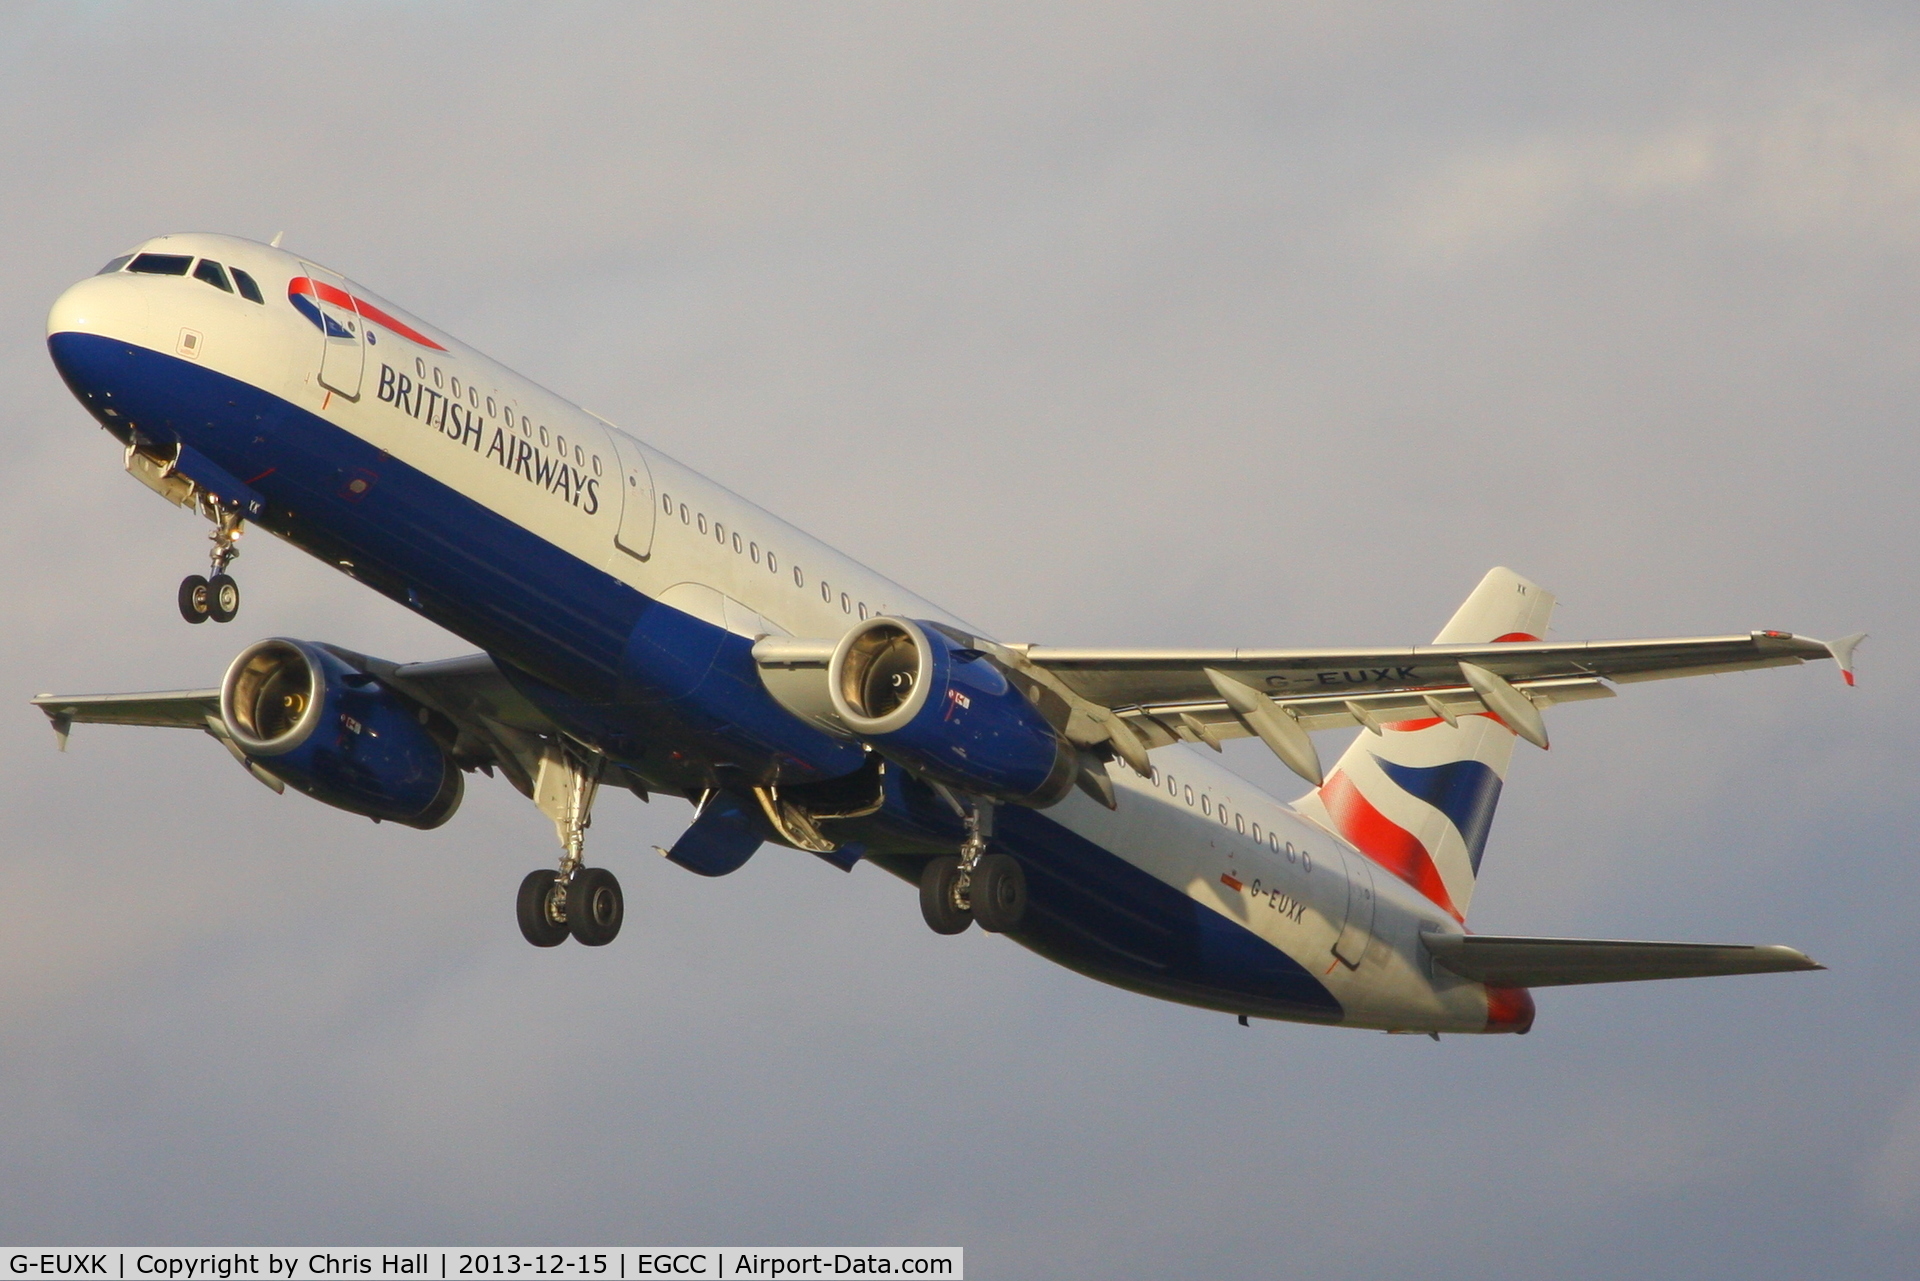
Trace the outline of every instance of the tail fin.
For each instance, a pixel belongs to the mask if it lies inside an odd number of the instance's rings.
[[[1461,921],[1467,913],[1487,835],[1516,737],[1496,716],[1480,712],[1449,724],[1437,716],[1384,724],[1379,735],[1363,729],[1320,786],[1297,803],[1297,809],[1339,833],[1380,866],[1402,878]],[[1434,640],[1437,645],[1543,640],[1556,601],[1552,595],[1507,569],[1495,567],[1485,577]]]

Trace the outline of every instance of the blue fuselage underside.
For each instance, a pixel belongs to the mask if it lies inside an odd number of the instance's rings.
[[[53,359],[73,392],[105,425],[155,446],[189,445],[248,484],[267,501],[256,522],[490,653],[560,723],[642,775],[684,792],[716,777],[800,783],[850,774],[863,763],[860,748],[806,727],[770,700],[757,679],[747,640],[670,608],[327,420],[247,383],[172,356],[93,334],[60,333],[48,339]],[[1030,876],[1030,915],[1017,940],[1067,967],[1124,987],[1201,1006],[1310,1021],[1338,1022],[1342,1009],[1325,987],[1290,957],[1242,927],[1037,810],[1003,807],[995,841],[1020,857]],[[895,786],[888,808],[851,834],[891,870],[910,876],[942,819]]]

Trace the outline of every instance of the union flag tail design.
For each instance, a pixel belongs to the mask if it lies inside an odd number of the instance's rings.
[[[1380,866],[1403,879],[1459,920],[1465,919],[1503,779],[1511,759],[1515,735],[1496,715],[1484,713],[1459,717],[1455,726],[1433,716],[1384,724],[1379,735],[1363,729],[1320,786],[1296,803],[1298,810],[1340,834]],[[1556,598],[1510,570],[1495,567],[1484,578],[1434,640],[1436,644],[1474,644],[1544,640]]]

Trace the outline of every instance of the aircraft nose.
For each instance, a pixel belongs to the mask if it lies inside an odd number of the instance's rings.
[[[133,348],[150,346],[150,308],[138,281],[117,274],[85,278],[65,291],[55,302],[48,316],[48,347],[53,363],[72,393],[101,423],[110,425],[128,420],[122,363]]]
[[[50,339],[62,333],[80,333],[136,341],[143,341],[148,314],[145,296],[137,282],[122,274],[89,277],[71,286],[55,301],[49,313],[47,333]]]

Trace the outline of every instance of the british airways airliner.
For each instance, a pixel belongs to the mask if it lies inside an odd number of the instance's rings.
[[[1490,570],[1431,644],[1374,648],[1173,650],[1065,648],[997,640],[325,267],[270,244],[195,233],[149,240],[63,293],[49,315],[49,352],[71,392],[116,442],[133,478],[212,524],[209,573],[184,580],[178,602],[187,623],[230,622],[241,606],[232,564],[247,525],[267,530],[477,646],[472,656],[417,664],[388,661],[332,643],[275,636],[242,648],[215,689],[35,698],[64,744],[75,722],[194,728],[216,739],[257,780],[372,819],[431,829],[454,817],[468,772],[500,773],[555,823],[560,854],[519,886],[518,925],[534,946],[611,943],[625,918],[619,879],[585,858],[592,808],[608,788],[691,801],[695,817],[664,856],[696,875],[726,876],[767,845],[807,852],[844,871],[868,861],[918,886],[925,923],[941,935],[981,926],[1093,979],[1236,1016],[1430,1034],[1528,1031],[1535,1017],[1530,987],[1820,968],[1793,948],[1474,935],[1464,928],[1490,824],[1517,738],[1546,748],[1546,708],[1610,695],[1622,683],[1834,659],[1851,684],[1855,635],[1828,643],[1776,630],[1688,639],[1545,641],[1555,597],[1507,568]],[[1256,737],[1312,788],[1291,805],[1265,795],[1211,760],[1225,738]],[[1358,731],[1328,770],[1310,732]]]

